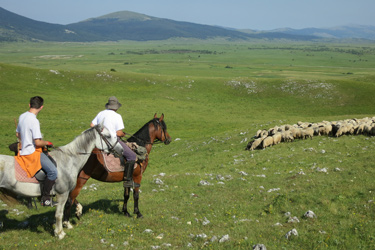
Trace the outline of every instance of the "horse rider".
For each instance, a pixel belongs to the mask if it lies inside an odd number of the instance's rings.
[[[41,133],[39,120],[37,118],[38,113],[42,110],[44,101],[42,97],[38,96],[35,96],[30,99],[29,106],[29,110],[19,116],[19,122],[16,131],[16,135],[20,142],[20,149],[16,158],[16,159],[21,166],[27,173],[28,177],[33,177],[37,172],[41,170],[45,173],[47,177],[44,182],[41,192],[42,195],[41,200],[41,206],[53,206],[58,203],[51,200],[50,193],[57,177],[57,169],[56,167],[46,154],[42,153],[42,147],[52,147],[53,145],[51,142],[44,140]]]
[[[133,172],[135,167],[137,155],[125,142],[120,139],[125,136],[123,129],[125,128],[123,120],[121,115],[117,111],[122,105],[115,96],[111,96],[105,106],[106,109],[98,113],[96,117],[93,120],[90,125],[92,127],[103,122],[103,125],[111,132],[112,136],[118,136],[118,141],[123,148],[123,155],[127,161],[126,161],[125,165],[124,174],[124,187],[133,187]]]

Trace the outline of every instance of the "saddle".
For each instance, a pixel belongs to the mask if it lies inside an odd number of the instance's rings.
[[[124,167],[121,163],[120,158],[116,158],[113,154],[107,153],[103,151],[96,148],[93,151],[93,152],[97,157],[98,160],[103,167],[109,172],[124,172]]]
[[[109,172],[124,172],[124,164],[121,164],[121,162],[120,158],[115,157],[113,154],[105,152],[96,148],[93,151],[101,165]],[[147,157],[148,156],[146,148],[136,145],[135,146],[133,142],[132,144],[128,146],[137,154],[137,163],[142,167],[142,163]]]

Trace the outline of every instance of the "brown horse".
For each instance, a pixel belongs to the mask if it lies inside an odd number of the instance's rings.
[[[83,187],[89,178],[93,178],[100,181],[107,182],[122,182],[124,179],[124,172],[108,172],[104,166],[100,163],[96,154],[92,153],[87,162],[78,176],[77,184],[74,190],[70,193],[69,198],[66,204],[64,214],[64,226],[71,227],[69,221],[71,209],[73,203],[77,205],[76,215],[78,220],[82,214],[82,207],[76,199]],[[137,144],[146,148],[148,154],[149,154],[155,141],[160,141],[167,145],[171,142],[171,138],[167,131],[167,127],[164,121],[164,114],[158,119],[155,112],[154,118],[147,123],[126,141],[131,142],[136,142]],[[134,209],[134,213],[139,219],[143,216],[140,211],[138,206],[139,196],[139,188],[142,178],[142,176],[146,169],[148,164],[148,155],[143,162],[137,164],[136,168],[134,169],[133,178],[135,184],[140,184],[133,187]],[[127,203],[130,196],[130,188],[125,188],[124,193],[124,200],[123,209],[124,215],[130,217],[130,215],[127,209]]]

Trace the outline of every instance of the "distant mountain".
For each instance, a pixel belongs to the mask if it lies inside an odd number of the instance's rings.
[[[137,13],[126,11],[117,12],[102,16],[85,20],[80,22],[66,25],[52,24],[33,20],[8,11],[0,7],[0,41],[13,41],[34,40],[68,42],[118,41],[119,40],[133,40],[137,41],[162,40],[173,38],[194,38],[198,39],[221,38],[232,40],[265,39],[270,40],[276,39],[295,40],[316,40],[320,37],[328,37],[321,34],[328,34],[340,38],[353,32],[352,35],[356,34],[360,31],[353,31],[353,29],[348,29],[341,31],[341,37],[338,30],[334,35],[324,30],[316,29],[293,30],[289,29],[257,32],[249,30],[245,32],[233,29],[207,25],[176,21],[168,19],[153,17]],[[374,34],[373,29],[368,28],[368,32]],[[360,37],[363,38],[372,39],[367,37]]]
[[[103,16],[97,18],[93,18],[77,23],[66,25],[67,29],[75,31],[78,34],[84,34],[87,41],[106,40],[135,40],[139,41],[152,40],[163,40],[175,37],[188,37],[192,38],[205,39],[213,37],[229,37],[233,39],[247,39],[248,35],[240,32],[212,26],[196,24],[187,22],[180,22],[167,19],[157,18],[127,11],[122,11]]]
[[[33,20],[10,12],[0,7],[0,41],[38,40],[49,41],[58,41],[62,42],[66,41],[81,42],[104,41],[131,40],[139,41],[156,40],[161,40],[178,37],[204,39],[221,37],[233,40],[244,39],[277,39],[300,40],[306,40],[315,39],[311,36],[303,36],[291,34],[285,34],[276,32],[260,34],[249,34],[236,30],[213,26],[184,22],[175,21],[168,19],[158,18],[127,11],[123,11],[110,14],[95,18],[91,18],[80,22],[66,25],[52,24]]]
[[[272,30],[271,32],[282,33],[286,34],[299,35],[307,35],[325,38],[345,39],[350,38],[367,39],[371,40],[375,40],[375,26],[355,25],[349,25],[347,26],[342,26],[330,28],[314,28],[296,29],[292,29],[288,28]]]
[[[0,41],[28,40],[33,40],[33,39],[50,41],[51,38],[68,39],[69,36],[64,25],[53,24],[42,22],[37,21],[15,14],[4,9],[0,7]]]

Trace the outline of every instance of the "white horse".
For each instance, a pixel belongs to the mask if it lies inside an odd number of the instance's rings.
[[[58,174],[54,188],[58,204],[57,206],[55,215],[56,219],[56,224],[54,232],[59,239],[63,239],[66,234],[63,230],[62,221],[64,207],[69,195],[70,191],[75,188],[78,174],[86,163],[92,151],[95,147],[107,151],[115,151],[118,153],[122,154],[122,147],[117,142],[117,138],[113,138],[109,132],[108,129],[99,124],[85,131],[68,144],[50,152],[50,155],[53,157],[57,164]],[[32,197],[36,197],[41,196],[41,191],[40,184],[21,182],[17,181],[15,177],[15,158],[12,156],[4,155],[0,155],[0,187],[10,190],[23,196]],[[67,226],[71,228],[71,224]]]

